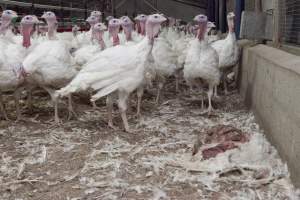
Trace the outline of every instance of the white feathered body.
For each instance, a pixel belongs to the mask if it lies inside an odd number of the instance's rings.
[[[236,39],[235,33],[228,33],[227,37],[223,40],[219,40],[211,44],[211,45],[217,52],[219,56],[219,67],[221,70],[225,70],[226,68],[234,66],[238,61],[239,57],[239,48]]]
[[[172,45],[174,44],[174,42],[180,38],[180,34],[176,31],[174,27],[168,27],[167,32],[167,34],[165,36],[169,43]]]
[[[193,39],[194,38],[188,35],[183,35],[183,33],[179,39],[175,41],[173,48],[173,50],[177,56],[177,68],[182,68],[185,62],[187,53],[188,51],[189,44]]]
[[[143,82],[147,57],[151,50],[151,46],[147,38],[144,38],[141,42],[135,45],[125,46],[122,45],[110,48],[103,51],[99,54],[97,58],[90,62],[85,66],[83,68],[68,86],[58,91],[61,96],[65,96],[71,93],[86,90],[91,88],[99,92],[93,96],[93,99],[98,99],[111,93],[117,91],[122,91],[127,93],[131,93],[133,91]]]
[[[198,39],[194,39],[190,44],[191,45],[189,48],[186,59],[184,69],[184,76],[185,78],[188,82],[198,78],[200,78],[206,82],[207,83],[213,85],[218,85],[220,80],[220,71],[218,67],[218,65],[219,61],[217,52],[211,47],[210,47],[206,41],[199,41]]]
[[[77,72],[74,67],[72,58],[69,52],[68,46],[64,43],[60,41],[56,40],[46,41],[40,44],[27,56],[23,62],[23,66],[25,70],[28,74],[28,81],[35,84],[48,87],[59,88],[65,86],[75,76]]]
[[[10,91],[14,90],[24,82],[24,77],[19,77],[18,79],[17,73],[17,69],[21,64],[27,55],[29,53],[34,49],[34,45],[27,49],[20,44],[8,43],[6,43],[6,47],[2,49],[0,49],[0,90],[3,91]]]
[[[91,39],[91,34],[92,36],[91,30],[87,32],[83,32],[79,34],[74,38],[73,37],[72,43],[72,47],[76,48],[77,49],[78,49],[86,45],[88,45],[92,44]]]
[[[74,54],[74,59],[77,65],[81,67],[80,68],[93,58],[95,54],[96,54],[102,51],[100,46],[98,45],[100,44],[89,44],[91,45],[86,45],[77,50]]]
[[[173,75],[177,69],[176,60],[177,57],[173,50],[171,46],[166,39],[162,37],[159,37],[155,39],[155,41],[152,52],[153,58],[154,58],[156,74],[161,76],[165,76],[167,77]]]

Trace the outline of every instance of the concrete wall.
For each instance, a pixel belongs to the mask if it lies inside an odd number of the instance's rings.
[[[243,47],[242,60],[240,64],[239,77],[239,86],[240,92],[245,101],[246,105],[253,110],[259,122],[264,129],[267,136],[270,140],[272,144],[276,146],[281,156],[288,164],[291,173],[291,177],[296,186],[300,188],[300,57],[274,48],[263,45],[259,45],[252,47]]]

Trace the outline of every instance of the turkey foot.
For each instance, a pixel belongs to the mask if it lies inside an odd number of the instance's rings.
[[[91,101],[93,110],[100,110],[100,107],[97,106],[95,101]]]
[[[69,110],[68,113],[68,120],[70,120],[74,117],[76,119],[78,119],[78,116],[76,112],[72,109],[73,110]]]
[[[74,117],[77,119],[78,119],[78,117],[75,111],[74,110],[73,106],[72,101],[71,95],[69,95],[68,100],[68,120],[71,120],[73,116]]]
[[[0,101],[0,108],[2,116],[5,120],[10,121],[8,117],[4,107]]]
[[[108,123],[108,127],[116,131],[118,128],[115,126],[114,126],[112,121],[109,121]]]
[[[200,113],[200,115],[206,115],[207,114],[209,116],[213,116],[213,111],[215,110],[211,108],[210,110],[209,108]]]
[[[129,126],[127,118],[126,111],[121,111],[121,116],[123,123],[125,131],[125,132],[130,133],[134,132],[129,128]]]
[[[20,121],[26,122],[29,120],[27,119],[21,115],[20,115],[18,116],[17,117],[17,118],[15,122],[22,122]]]

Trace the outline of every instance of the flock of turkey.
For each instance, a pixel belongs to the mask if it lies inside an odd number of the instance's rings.
[[[47,29],[37,26],[40,22],[36,16],[30,15],[24,16],[20,23],[20,34],[16,35],[12,33],[10,24],[14,18],[18,17],[17,13],[11,10],[6,10],[2,12],[0,31],[0,107],[3,118],[8,119],[1,93],[14,92],[16,106],[17,118],[21,119],[19,102],[22,91],[27,90],[28,106],[32,105],[31,98],[32,91],[37,88],[42,88],[50,94],[55,110],[55,122],[59,124],[58,107],[58,100],[63,97],[68,97],[68,104],[69,116],[75,114],[72,104],[72,93],[84,92],[91,95],[91,101],[95,107],[96,101],[106,95],[106,100],[108,116],[108,125],[114,129],[112,117],[113,104],[116,99],[126,132],[130,132],[126,114],[130,94],[136,91],[138,99],[137,114],[140,115],[140,109],[144,90],[152,86],[152,82],[156,81],[158,89],[156,101],[159,102],[162,90],[167,78],[173,75],[176,79],[176,90],[178,90],[179,79],[183,76],[187,84],[191,89],[196,88],[200,94],[208,87],[207,97],[209,101],[208,114],[212,111],[211,98],[217,95],[217,87],[222,81],[227,94],[226,78],[238,60],[239,52],[234,30],[234,14],[230,12],[227,16],[229,31],[226,38],[221,40],[209,33],[214,26],[205,15],[197,15],[194,19],[195,23],[182,26],[173,18],[168,19],[162,14],[145,15],[141,14],[136,17],[133,22],[129,17],[125,16],[118,18],[107,17],[108,24],[101,23],[102,14],[98,11],[93,11],[86,21],[91,25],[90,31],[79,33],[79,28],[74,25],[72,33],[56,33],[57,21],[54,12],[46,12],[41,16],[47,23]],[[202,94],[202,108],[204,98]]]

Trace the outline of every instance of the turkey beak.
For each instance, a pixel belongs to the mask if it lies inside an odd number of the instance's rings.
[[[39,22],[38,18],[35,16],[33,16],[34,22],[36,24],[40,23]]]
[[[47,18],[46,17],[46,13],[45,13],[40,17],[43,19]]]
[[[13,11],[12,13],[12,17],[15,18],[19,17],[18,16],[18,14],[17,13]]]
[[[199,22],[199,16],[195,16],[193,20],[197,22]]]
[[[91,21],[91,17],[88,17],[85,21],[89,23]]]
[[[166,22],[164,21],[168,21],[166,20],[168,19],[163,16],[161,16],[161,23]]]

